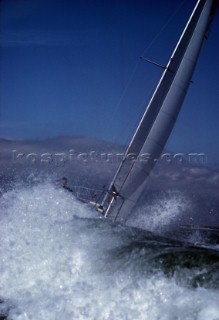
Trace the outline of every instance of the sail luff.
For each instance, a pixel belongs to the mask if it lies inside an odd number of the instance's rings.
[[[111,217],[115,220],[124,221],[132,209],[145,186],[145,181],[150,173],[161,153],[173,127],[189,85],[203,41],[209,25],[209,20],[211,13],[213,0],[199,0],[183,32],[154,93],[151,99],[139,125],[127,150],[124,158],[112,182],[108,193],[103,202],[103,207],[107,208],[105,214]],[[150,155],[150,159],[146,159],[147,161],[140,162],[138,159],[140,154]]]

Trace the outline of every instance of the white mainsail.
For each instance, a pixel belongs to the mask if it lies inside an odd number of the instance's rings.
[[[183,32],[159,82],[136,131],[131,141],[123,159],[116,173],[108,191],[101,205],[104,215],[116,221],[125,222],[145,188],[148,176],[159,158],[173,127],[179,112],[191,80],[193,73],[203,42],[207,35],[210,23],[218,5],[218,0],[199,0]]]

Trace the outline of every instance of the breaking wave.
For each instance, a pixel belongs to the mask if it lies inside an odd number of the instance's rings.
[[[171,241],[148,232],[131,227],[116,225],[101,217],[85,204],[78,201],[70,194],[48,183],[43,183],[30,187],[16,188],[3,194],[0,200],[0,260],[0,317],[15,320],[57,320],[82,319],[97,320],[132,319],[169,320],[178,319],[217,320],[219,312],[218,301],[219,279],[218,271],[219,263],[219,252],[210,248],[200,248],[176,241]],[[155,230],[156,222],[160,212],[166,210],[167,224],[174,219],[168,200],[163,207],[158,201],[156,209],[157,214],[150,230]],[[175,208],[176,210],[179,197],[175,194]],[[181,206],[186,205],[181,198]]]

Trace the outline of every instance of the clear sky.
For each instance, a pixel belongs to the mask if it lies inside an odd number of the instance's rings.
[[[81,135],[125,143],[130,139],[161,74],[161,70],[139,59],[142,55],[165,65],[173,49],[196,2],[195,0],[92,0],[30,0],[1,0],[1,22],[0,35],[1,49],[0,54],[1,58],[0,65],[1,69],[0,98],[1,107],[0,137],[25,139],[53,137],[60,135]],[[219,159],[218,141],[219,133],[219,65],[218,61],[219,53],[218,31],[219,27],[219,14],[214,21],[211,33],[202,53],[188,94],[178,121],[167,147],[182,152],[206,152]]]

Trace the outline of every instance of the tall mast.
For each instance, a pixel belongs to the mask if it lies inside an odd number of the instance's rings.
[[[199,0],[196,5],[192,14],[181,36],[160,80],[132,139],[128,147],[124,157],[113,179],[108,192],[102,202],[102,206],[105,216],[112,218],[114,221],[125,222],[145,188],[147,179],[157,160],[160,156],[176,120],[189,86],[201,48],[208,31],[210,23],[218,5],[218,0]]]

